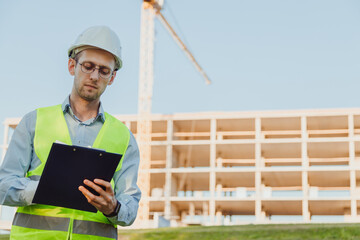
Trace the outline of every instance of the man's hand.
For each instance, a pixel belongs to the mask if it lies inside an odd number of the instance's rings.
[[[101,212],[107,215],[111,214],[115,209],[117,204],[117,201],[115,197],[114,192],[111,186],[110,182],[105,181],[100,179],[95,179],[94,182],[84,179],[84,184],[90,187],[100,194],[99,196],[94,195],[83,186],[81,186],[78,188],[88,200],[88,202]],[[99,186],[101,186],[105,187],[105,191],[104,189]]]

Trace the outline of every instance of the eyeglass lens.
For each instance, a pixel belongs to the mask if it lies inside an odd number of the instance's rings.
[[[79,63],[81,66],[82,71],[85,73],[91,73],[95,71],[97,65],[91,62],[82,62],[84,63]],[[104,78],[109,78],[111,76],[112,72],[110,68],[102,66],[98,66],[100,67],[98,68],[100,76]]]

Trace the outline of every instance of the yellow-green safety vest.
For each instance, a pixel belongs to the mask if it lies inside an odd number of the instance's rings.
[[[95,213],[84,211],[46,205],[38,204],[28,206],[19,207],[15,215],[11,231],[10,239],[17,240],[32,239],[43,240],[47,239],[58,240],[72,240],[95,239],[100,240],[117,239],[117,228],[100,212]],[[41,163],[37,168],[27,173],[27,176],[32,179],[39,179],[43,170],[52,145],[57,140],[70,145],[72,144],[69,132],[61,106],[60,104],[52,107],[41,108],[37,109],[37,115],[34,139],[34,150]],[[116,153],[124,155],[129,143],[130,135],[128,128],[121,122],[109,114],[105,112],[105,121],[94,142],[92,147],[106,150],[108,152]],[[120,171],[122,164],[123,156],[116,170]]]

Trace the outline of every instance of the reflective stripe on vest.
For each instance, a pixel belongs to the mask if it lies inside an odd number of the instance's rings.
[[[74,220],[73,225],[73,233],[76,234],[81,234],[98,236],[117,239],[117,229],[113,227],[114,226],[108,224],[95,222],[89,221]]]
[[[42,230],[55,231],[68,231],[69,227],[70,219],[68,218],[53,217],[45,216],[34,215],[21,213],[16,213],[13,222],[13,226],[23,227]],[[73,229],[72,233],[77,234],[91,235],[96,236],[117,239],[117,229],[112,226],[108,224],[89,221],[73,220]]]
[[[15,214],[13,221],[13,225],[21,227],[25,227],[35,229],[46,230],[63,231],[67,231],[69,226],[70,220],[69,218],[54,217],[44,216],[35,215],[20,213],[19,212]]]
[[[71,209],[38,204],[23,207],[19,207],[12,225],[16,226],[11,233],[11,239],[21,239],[20,236],[24,239],[31,239],[23,237],[29,237],[35,234],[45,235],[38,238],[46,240],[46,236],[53,237],[53,231],[59,231],[59,239],[63,239],[64,232],[68,232],[66,239],[70,236],[72,239],[76,239],[74,235],[92,238],[97,236],[103,239],[116,239],[117,233],[116,227],[100,212],[95,213]],[[61,106],[61,105],[38,109],[36,123],[34,141],[34,150],[41,163],[36,169],[27,173],[28,177],[33,180],[37,180],[41,175],[53,142],[57,140],[70,145],[72,144],[69,132]],[[128,146],[130,135],[129,131],[125,125],[111,115],[105,113],[105,121],[94,142],[93,147],[106,150],[108,152],[116,153],[124,155]],[[116,171],[121,169],[123,158],[122,157]]]

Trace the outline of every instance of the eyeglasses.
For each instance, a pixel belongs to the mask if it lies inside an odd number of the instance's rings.
[[[114,71],[109,68],[104,66],[100,66],[88,61],[85,61],[81,63],[77,61],[76,61],[81,67],[82,72],[88,74],[94,73],[95,69],[98,69],[98,73],[100,77],[104,79],[108,79],[112,76]]]

